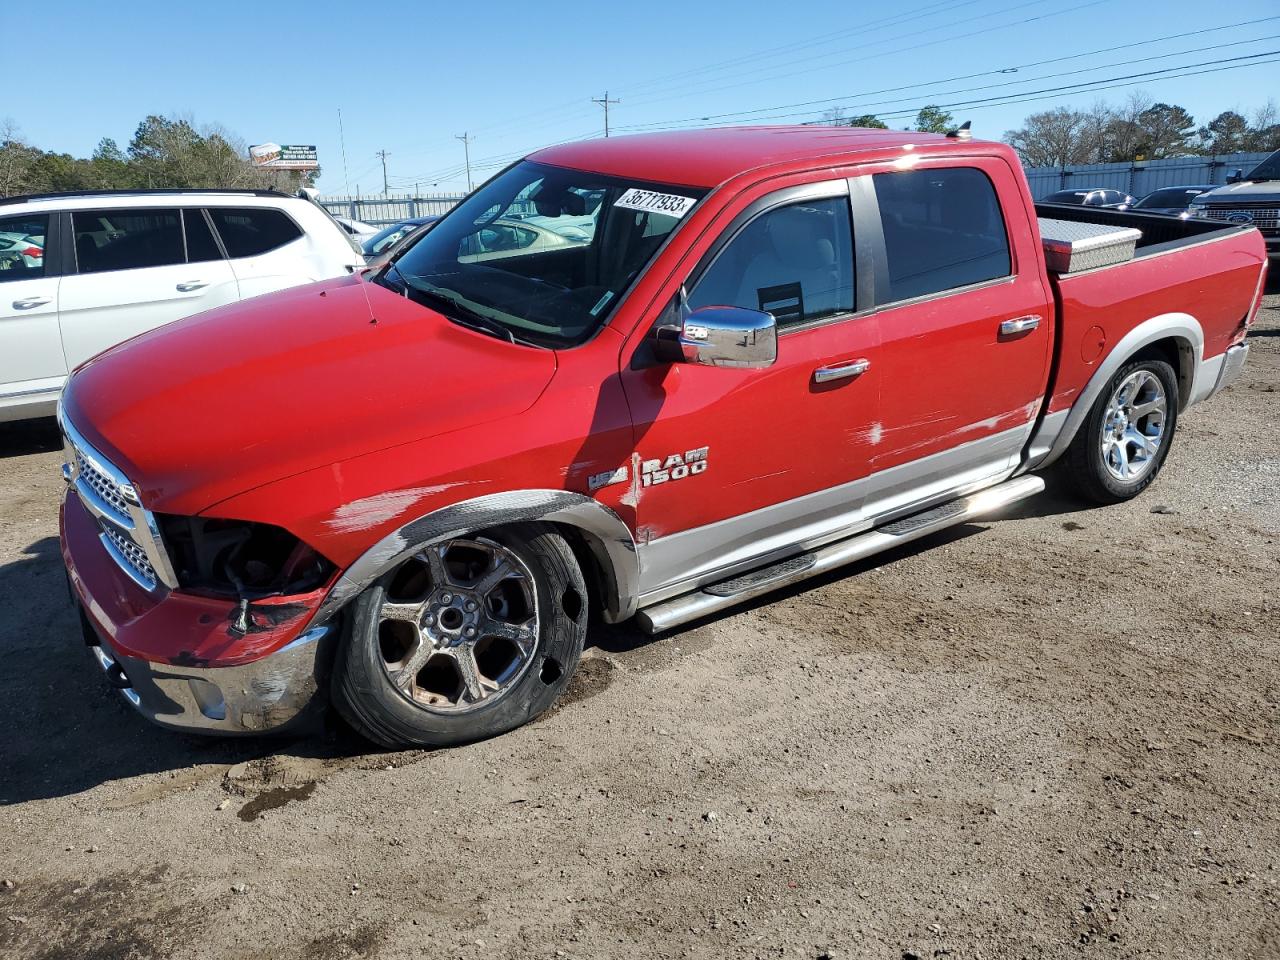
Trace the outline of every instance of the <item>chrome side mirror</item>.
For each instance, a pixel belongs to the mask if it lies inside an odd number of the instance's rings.
[[[656,330],[660,356],[667,361],[722,367],[757,368],[771,366],[777,358],[777,338],[776,321],[771,313],[732,306],[706,306],[686,313],[680,326],[661,326]]]

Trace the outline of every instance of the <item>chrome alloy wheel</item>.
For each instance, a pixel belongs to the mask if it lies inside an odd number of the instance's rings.
[[[531,664],[537,643],[539,621],[532,573],[520,558],[505,546],[484,538],[450,540],[428,546],[401,565],[388,584],[378,616],[378,639],[383,665],[394,687],[415,705],[434,712],[461,713],[489,704],[504,695],[520,679]]]
[[[1115,479],[1128,483],[1142,478],[1154,467],[1158,453],[1165,436],[1165,427],[1168,399],[1161,379],[1149,370],[1139,369],[1123,380],[1112,394],[1103,417],[1100,440],[1103,462],[1107,470]]]

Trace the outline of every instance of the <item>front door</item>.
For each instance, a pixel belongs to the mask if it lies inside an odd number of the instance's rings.
[[[807,532],[817,536],[857,517],[859,490],[847,485],[865,476],[879,415],[878,380],[875,374],[878,334],[874,317],[859,315],[847,182],[831,181],[769,193],[740,211],[729,211],[720,237],[685,282],[688,309],[725,304],[773,312],[779,328],[777,363],[764,369],[716,368],[624,358],[623,382],[635,426],[635,510],[641,560],[641,593],[669,592],[690,582],[720,576],[729,568],[788,552]]]
[[[22,398],[59,389],[66,372],[58,321],[59,277],[50,269],[45,257],[46,242],[50,234],[50,214],[24,214],[0,218],[0,403],[7,398],[17,402]]]
[[[153,328],[240,298],[235,276],[208,233],[208,227],[200,211],[159,208],[132,208],[77,211],[71,215],[76,257],[76,272],[63,278],[60,294],[61,323],[67,364],[71,368],[111,346]],[[184,212],[189,219],[184,230]]]

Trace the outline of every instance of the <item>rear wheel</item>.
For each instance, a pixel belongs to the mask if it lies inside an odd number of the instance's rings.
[[[1126,364],[1113,378],[1095,403],[1068,450],[1064,466],[1078,489],[1088,499],[1105,504],[1118,503],[1135,497],[1154,481],[1168,456],[1176,427],[1178,408],[1178,383],[1173,368],[1164,360],[1140,359]]]
[[[587,619],[586,586],[569,544],[549,525],[534,524],[426,545],[366,590],[355,602],[352,633],[337,657],[333,698],[342,715],[361,733],[384,746],[443,746],[483,739],[517,727],[547,709],[563,689],[581,656]]]

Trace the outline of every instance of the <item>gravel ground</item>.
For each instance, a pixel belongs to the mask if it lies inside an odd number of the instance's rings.
[[[711,957],[1267,957],[1280,950],[1280,675],[1275,585],[1280,568],[1280,295],[1270,295],[1241,381],[1184,419],[1166,474],[1136,503],[1084,510],[1052,489],[1004,518],[966,527],[653,642],[628,627],[602,633],[560,707],[535,724],[487,743],[438,752],[378,753],[340,729],[306,741],[224,741],[183,737],[146,725],[107,687],[82,646],[67,602],[56,542],[59,452],[49,424],[0,427],[0,727],[0,957],[108,958]]]

